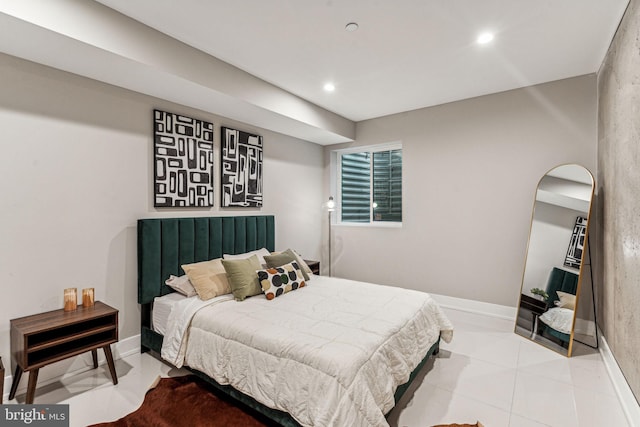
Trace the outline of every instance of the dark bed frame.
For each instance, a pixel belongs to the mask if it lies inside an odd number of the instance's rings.
[[[266,247],[270,251],[275,251],[275,217],[268,215],[261,216],[236,216],[181,218],[159,218],[138,220],[137,234],[138,250],[138,302],[141,306],[141,352],[151,351],[157,356],[161,351],[163,336],[152,330],[151,323],[151,311],[154,298],[174,292],[164,282],[171,274],[178,276],[185,274],[180,265],[208,260],[221,257],[225,254],[238,254]],[[210,383],[214,388],[249,407],[278,424],[287,427],[301,426],[287,413],[264,406],[252,398],[227,385],[221,385],[203,373],[196,370],[191,370],[194,374]],[[407,390],[412,382],[431,355],[437,354],[440,342],[436,342],[421,362],[412,373],[408,382],[398,387],[394,396],[396,404]]]

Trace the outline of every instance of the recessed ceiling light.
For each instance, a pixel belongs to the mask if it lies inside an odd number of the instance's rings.
[[[346,24],[345,29],[346,31],[351,32],[358,30],[359,26],[357,23],[353,22]]]
[[[329,82],[325,84],[324,87],[323,87],[326,92],[333,92],[335,89],[335,85],[333,83]]]
[[[486,44],[491,42],[494,38],[494,34],[490,32],[484,32],[479,35],[476,40],[478,44]]]

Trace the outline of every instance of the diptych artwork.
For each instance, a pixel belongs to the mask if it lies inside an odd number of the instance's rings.
[[[262,178],[263,142],[262,137],[233,129],[222,127],[221,182],[221,207],[261,207],[263,199]]]
[[[213,145],[214,125],[211,123],[164,111],[154,110],[154,170],[155,174],[154,191],[154,207],[209,207],[214,205]]]
[[[587,219],[583,217],[577,217],[572,234],[567,253],[564,264],[566,266],[579,269],[580,267],[584,248],[587,224]]]

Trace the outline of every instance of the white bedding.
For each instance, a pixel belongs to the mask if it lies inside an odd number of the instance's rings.
[[[558,331],[566,334],[570,334],[572,329],[574,315],[574,311],[567,308],[554,307],[551,308],[540,316],[540,320],[552,328]]]
[[[152,327],[154,331],[164,335],[166,334],[166,330],[170,314],[174,306],[178,301],[186,299],[187,297],[177,292],[173,292],[169,294],[154,298],[152,314]]]
[[[260,295],[238,302],[228,295],[204,302],[197,298],[189,299],[174,306],[162,348],[162,357],[178,367],[184,364],[203,372],[222,384],[229,384],[267,406],[288,412],[303,426],[388,426],[384,416],[394,405],[394,394],[397,386],[408,381],[409,376],[441,334],[445,341],[450,341],[453,327],[434,300],[426,293],[321,276],[314,276],[307,286],[270,301]]]

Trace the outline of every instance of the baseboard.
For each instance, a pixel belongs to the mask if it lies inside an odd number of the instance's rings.
[[[640,427],[640,405],[632,391],[609,346],[605,338],[599,329],[599,349],[608,373],[624,412],[631,427]]]
[[[515,321],[517,313],[517,309],[514,307],[495,304],[448,296],[435,294],[430,294],[440,306],[447,308],[490,316],[508,320]]]
[[[37,386],[40,387],[59,381],[63,378],[79,374],[93,369],[93,364],[90,353],[87,353],[62,361],[41,368],[39,373]],[[112,345],[112,351],[114,360],[118,360],[140,351],[140,334],[126,338]],[[7,402],[13,378],[9,361],[4,362],[5,366],[5,374],[7,374],[4,379],[3,402]],[[28,373],[25,373],[22,377],[16,393],[18,395],[26,393]],[[100,366],[106,363],[106,359],[102,351],[98,351],[98,362]]]

